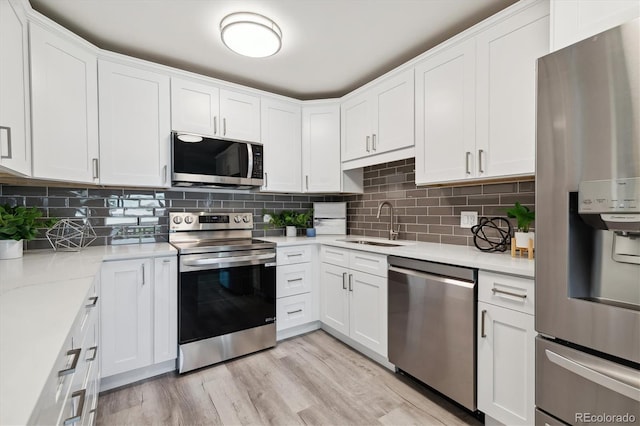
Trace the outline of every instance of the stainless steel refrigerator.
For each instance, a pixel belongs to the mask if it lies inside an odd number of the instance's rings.
[[[640,20],[637,19],[539,59],[538,74],[536,180],[536,315],[536,424],[604,424],[621,423],[640,424],[640,76]]]

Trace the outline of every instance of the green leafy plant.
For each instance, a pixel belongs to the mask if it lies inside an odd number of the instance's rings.
[[[530,225],[535,219],[535,212],[531,211],[528,207],[521,205],[520,202],[516,202],[514,207],[511,208],[506,211],[509,218],[515,218],[517,223],[517,228],[519,232],[529,232]]]
[[[279,227],[294,226],[298,228],[307,228],[313,214],[313,210],[312,209],[306,212],[298,212],[290,210],[284,210],[279,212],[275,212],[271,213],[264,212],[262,213],[267,214],[271,217],[269,223],[275,227]]]
[[[56,219],[40,219],[42,215],[41,211],[34,207],[29,208],[22,206],[12,207],[8,205],[0,205],[0,240],[32,240],[36,237],[39,228],[47,228],[56,223]]]

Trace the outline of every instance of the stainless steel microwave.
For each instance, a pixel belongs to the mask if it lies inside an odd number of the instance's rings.
[[[193,134],[173,132],[172,137],[172,186],[198,186],[244,188],[263,186],[263,148],[261,144],[218,139],[210,138]]]

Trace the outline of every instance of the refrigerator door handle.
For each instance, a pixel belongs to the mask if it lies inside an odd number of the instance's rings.
[[[640,403],[640,380],[635,377],[625,377],[631,384],[637,382],[637,385],[629,384],[612,377],[605,371],[598,369],[595,365],[586,366],[569,358],[560,355],[546,348],[545,353],[549,361],[581,377],[634,400]]]

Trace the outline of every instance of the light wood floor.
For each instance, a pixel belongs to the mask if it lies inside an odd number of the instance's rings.
[[[319,330],[305,335],[281,342],[274,348],[223,363],[181,376],[171,373],[130,386],[101,394],[99,399],[97,425],[144,425],[148,424],[185,425],[298,425],[481,425],[478,421],[465,411],[403,377],[395,374],[349,348],[323,331]]]

